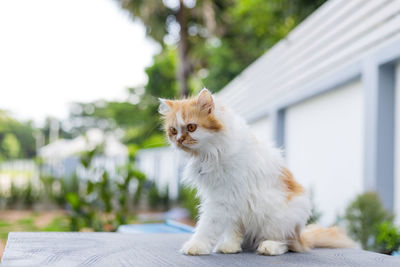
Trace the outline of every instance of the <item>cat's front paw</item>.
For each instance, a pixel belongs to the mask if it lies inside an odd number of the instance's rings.
[[[288,248],[286,244],[282,242],[269,240],[268,240],[261,242],[257,249],[257,253],[263,255],[275,256],[276,255],[281,255],[287,252],[288,250]]]
[[[238,253],[242,252],[240,243],[232,242],[224,242],[220,244],[217,247],[216,251],[219,253],[230,254]]]
[[[188,255],[207,255],[211,253],[211,250],[210,246],[203,242],[196,240],[190,240],[184,244],[180,251],[182,253]]]

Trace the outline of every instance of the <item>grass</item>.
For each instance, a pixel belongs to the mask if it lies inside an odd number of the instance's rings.
[[[65,217],[55,217],[51,222],[50,224],[40,230],[40,231],[44,231],[57,232],[69,231],[69,222],[67,218]]]
[[[4,221],[2,221],[0,220],[0,228],[3,227],[8,227],[12,225],[8,222]]]

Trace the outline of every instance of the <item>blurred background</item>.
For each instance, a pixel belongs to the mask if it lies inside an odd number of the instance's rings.
[[[204,87],[208,88],[246,119],[258,137],[265,142],[271,142],[284,149],[287,164],[299,182],[307,188],[313,203],[313,214],[309,220],[326,226],[338,224],[366,249],[394,255],[400,246],[400,230],[396,216],[400,211],[400,84],[400,0],[156,0],[23,0],[19,1],[3,0],[0,4],[0,256],[10,231],[114,231],[127,232],[192,231],[184,225],[194,226],[198,215],[196,192],[179,184],[185,160],[167,146],[157,111],[158,98],[177,98],[195,94]],[[165,221],[168,226],[157,230]]]

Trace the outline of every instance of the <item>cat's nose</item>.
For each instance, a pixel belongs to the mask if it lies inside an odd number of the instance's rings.
[[[180,137],[178,140],[178,143],[181,144],[182,144],[185,139],[184,137]]]

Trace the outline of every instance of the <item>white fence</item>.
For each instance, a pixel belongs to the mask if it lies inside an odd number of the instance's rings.
[[[87,170],[82,166],[78,157],[71,157],[73,156],[60,160],[56,160],[43,163],[40,167],[34,160],[30,159],[6,161],[0,163],[0,192],[8,192],[12,184],[19,187],[25,186],[29,183],[35,186],[40,186],[40,175],[51,176],[57,178],[70,178],[71,176],[76,174],[78,178],[87,179],[97,179],[101,175],[102,170],[106,170],[111,176],[112,179],[116,173],[118,168],[127,164],[128,164],[128,157],[116,157],[96,156],[93,160],[91,167],[91,170]],[[95,173],[99,173],[96,177]]]
[[[33,160],[28,159],[26,160],[18,160],[8,161],[0,163],[0,191],[3,192],[10,190],[11,184],[18,186],[23,186],[30,182],[34,185],[38,185],[39,179],[39,170],[37,166]]]
[[[146,174],[148,179],[154,181],[157,185],[160,191],[168,189],[169,197],[172,199],[177,199],[179,192],[179,184],[181,177],[182,171],[185,164],[185,160],[182,155],[170,148],[155,148],[151,149],[141,150],[137,157],[137,164],[138,168]]]

